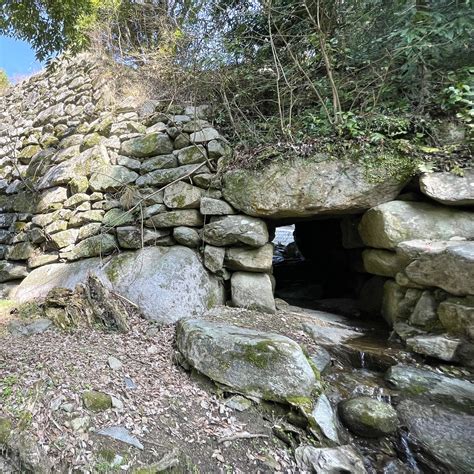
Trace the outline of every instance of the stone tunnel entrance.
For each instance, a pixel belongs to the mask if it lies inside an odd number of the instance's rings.
[[[275,280],[275,297],[280,298],[293,305],[319,310],[332,311],[349,316],[368,316],[380,313],[382,294],[384,279],[366,273],[362,259],[364,246],[357,232],[357,227],[360,217],[356,216],[339,216],[333,217],[291,222],[278,222],[274,224],[274,243],[273,273]]]

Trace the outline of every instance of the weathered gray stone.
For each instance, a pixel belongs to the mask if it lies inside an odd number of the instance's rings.
[[[213,128],[205,128],[201,130],[190,134],[190,141],[194,143],[203,143],[208,142],[212,140],[219,139],[220,135],[218,131]]]
[[[153,230],[145,228],[143,230],[134,226],[128,226],[126,227],[120,227],[116,229],[118,242],[121,247],[127,249],[139,249],[147,245],[172,245],[173,241],[170,236],[170,232],[167,230]]]
[[[200,208],[201,214],[206,215],[229,215],[236,214],[236,211],[229,204],[222,200],[210,198],[211,197],[204,197],[201,199]]]
[[[272,163],[257,171],[237,170],[227,172],[224,176],[223,194],[226,200],[237,209],[254,216],[271,218],[306,217],[322,214],[347,214],[360,212],[395,198],[403,186],[405,179],[402,172],[399,177],[385,179],[381,182],[372,182],[367,179],[365,165],[349,160],[335,160],[327,158],[318,161],[298,159],[284,164],[280,162]]]
[[[164,191],[164,202],[166,206],[172,209],[198,209],[200,206],[201,197],[203,192],[201,189],[183,181],[179,181],[166,188]]]
[[[230,146],[226,143],[220,140],[211,140],[207,145],[209,159],[217,159],[223,156],[227,157],[232,154],[232,150]]]
[[[369,273],[381,276],[391,277],[395,277],[397,273],[401,272],[409,262],[396,253],[395,252],[379,249],[365,249],[362,254],[363,262],[365,270]]]
[[[325,437],[335,443],[339,444],[338,426],[336,414],[333,409],[329,400],[325,394],[321,394],[318,398],[309,418],[310,424],[315,424]]]
[[[408,428],[410,434],[409,438],[410,442],[414,442],[414,447],[428,453],[428,457],[436,460],[426,469],[431,472],[470,473],[474,464],[474,452],[472,448],[472,439],[474,439],[474,417],[465,413],[461,413],[432,403],[426,404],[411,400],[403,400],[397,406],[397,410],[401,423]]]
[[[204,259],[204,264],[211,272],[216,273],[222,269],[223,267],[225,253],[225,249],[221,247],[217,247],[209,245],[206,245],[204,249],[203,255]]]
[[[427,395],[443,401],[447,401],[451,403],[459,403],[467,405],[474,403],[474,383],[469,381],[450,377],[425,369],[418,368],[402,364],[398,364],[390,368],[385,375],[385,380],[396,389],[411,395]]]
[[[133,138],[122,143],[120,154],[127,156],[140,157],[144,157],[171,153],[173,150],[173,145],[167,134],[163,133],[152,133],[141,137]]]
[[[55,123],[62,119],[64,115],[64,103],[59,103],[45,109],[38,114],[33,124],[33,126],[37,127],[49,123]]]
[[[135,219],[131,212],[125,211],[121,209],[117,208],[113,208],[108,211],[104,216],[102,222],[103,226],[113,227],[122,226],[126,224],[133,223]]]
[[[153,216],[145,221],[145,226],[153,228],[164,228],[184,226],[193,227],[197,227],[202,226],[203,222],[202,215],[196,209],[186,209],[184,210],[180,210],[163,213]]]
[[[69,229],[64,231],[60,232],[54,234],[50,237],[52,242],[57,249],[61,249],[73,244],[77,241],[79,231],[76,229]]]
[[[202,320],[188,319],[179,322],[177,328],[177,347],[190,365],[213,380],[229,387],[237,392],[278,402],[292,402],[302,399],[309,400],[316,384],[315,375],[299,345],[289,338],[280,335],[252,330],[230,325]]]
[[[38,189],[44,189],[63,184],[67,184],[74,176],[89,176],[95,172],[99,173],[101,170],[106,169],[110,161],[106,148],[102,144],[87,150],[76,156],[51,168],[42,178],[37,185]]]
[[[32,255],[28,260],[28,268],[32,269],[45,265],[57,262],[59,258],[58,254],[40,254],[38,255]]]
[[[410,324],[417,326],[426,327],[429,329],[433,329],[439,321],[437,315],[437,308],[438,304],[432,293],[428,291],[424,291],[416,304],[412,313],[409,320]]]
[[[37,204],[36,209],[36,213],[42,213],[46,212],[50,210],[54,210],[58,208],[58,203],[61,208],[67,197],[67,189],[64,187],[55,187],[45,191],[41,193],[40,198]]]
[[[269,238],[267,227],[264,221],[251,217],[239,215],[218,218],[204,227],[203,237],[204,241],[212,245],[220,246],[233,245],[241,243],[254,247],[260,247],[267,243]]]
[[[104,217],[104,210],[88,210],[90,211],[78,212],[73,214],[69,221],[69,226],[79,226],[93,222],[101,222]]]
[[[466,336],[472,338],[474,335],[474,298],[450,298],[438,305],[438,316],[442,325],[448,332],[450,334],[457,336]]]
[[[27,270],[26,265],[4,261],[0,261],[0,283],[23,278],[28,274]]]
[[[206,162],[208,158],[207,156],[207,152],[204,146],[200,145],[191,145],[191,146],[183,148],[175,152],[177,158],[180,165],[185,165],[201,163]]]
[[[71,261],[92,257],[107,255],[117,249],[117,244],[114,236],[107,234],[98,234],[100,235],[93,236],[81,241],[70,250],[61,255],[64,258]]]
[[[182,227],[177,227],[173,229],[173,237],[179,244],[194,248],[199,246],[201,242],[201,238],[197,230],[189,227],[180,226]]]
[[[226,248],[225,263],[226,267],[233,270],[241,270],[253,272],[268,272],[272,270],[273,249],[273,245],[269,243],[257,249],[251,249],[239,247],[231,248]]]
[[[22,242],[14,245],[8,248],[6,252],[6,259],[11,260],[27,260],[32,255],[34,251],[34,247],[28,242]]]
[[[457,339],[452,339],[444,335],[425,335],[408,338],[406,341],[407,347],[414,352],[433,357],[449,362],[456,361],[458,360],[457,352],[461,345],[460,341]]]
[[[117,165],[111,165],[91,174],[89,181],[89,186],[93,191],[108,192],[120,189],[124,186],[133,182],[140,176],[135,172],[123,166]]]
[[[142,173],[146,173],[157,170],[161,169],[165,169],[174,168],[178,166],[178,162],[176,157],[172,154],[168,154],[166,155],[159,155],[148,159],[142,163],[140,169]]]
[[[416,260],[406,267],[405,272],[408,278],[419,285],[431,287],[439,287],[452,294],[457,295],[474,295],[474,242],[460,242],[455,245],[447,247],[444,251],[437,253],[428,253]]]
[[[474,205],[474,169],[467,169],[463,171],[463,176],[458,176],[449,172],[427,173],[423,174],[419,180],[421,190],[424,194],[437,201],[445,205],[464,206],[470,206]]]
[[[367,474],[362,458],[352,446],[348,445],[342,446],[335,448],[317,448],[308,445],[298,446],[295,452],[295,457],[299,468],[306,472],[312,472],[318,474],[334,474],[338,473]]]
[[[456,236],[467,238],[474,238],[474,220],[471,213],[463,211],[433,205],[421,202],[392,201],[373,208],[366,212],[362,218],[359,228],[360,234],[365,244],[369,246],[379,248],[394,249],[400,242],[417,239],[447,240]]]
[[[185,247],[175,246],[171,247],[147,247],[135,252],[126,252],[108,259],[98,258],[91,258],[71,263],[62,263],[43,266],[32,271],[27,278],[16,289],[13,297],[20,301],[26,301],[45,298],[49,290],[56,287],[74,289],[76,285],[85,281],[90,273],[97,275],[106,286],[137,304],[146,318],[167,323],[174,322],[185,317],[199,317],[209,308],[224,303],[224,296],[220,282],[205,270],[197,252]]]
[[[377,437],[389,435],[396,431],[398,427],[398,419],[396,411],[387,403],[368,397],[359,397],[339,403],[339,413],[344,424],[354,433],[365,437]]]
[[[206,165],[198,164],[200,165],[186,165],[168,169],[159,169],[146,174],[137,178],[136,182],[137,186],[162,186],[187,176],[191,176],[197,173],[208,173],[209,171]]]
[[[243,272],[235,272],[231,278],[231,286],[232,302],[234,306],[257,310],[265,312],[274,313],[276,310],[273,294],[272,284],[268,274]]]
[[[76,207],[84,202],[86,202],[90,201],[90,198],[88,194],[82,193],[75,193],[69,198],[63,201],[63,207],[66,208],[71,208],[71,209]]]

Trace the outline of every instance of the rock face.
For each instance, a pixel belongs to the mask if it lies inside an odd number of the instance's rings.
[[[359,227],[359,231],[364,242],[368,246],[377,248],[394,249],[401,242],[415,239],[448,240],[454,236],[470,239],[474,238],[474,220],[471,213],[452,209],[439,207],[426,203],[398,201],[392,201],[373,208],[364,214]]]
[[[315,375],[299,345],[287,337],[234,326],[201,320],[192,319],[179,321],[177,328],[177,347],[188,363],[199,371],[213,380],[229,387],[236,392],[278,402],[294,402],[311,397],[316,381]]]
[[[397,430],[398,424],[397,412],[389,404],[367,397],[358,397],[353,399],[342,402],[339,406],[339,413],[343,421],[353,433],[366,437],[377,437],[389,435]]]
[[[472,439],[474,439],[474,417],[445,408],[435,404],[424,404],[409,400],[403,400],[397,407],[397,411],[402,424],[407,427],[410,433],[410,439],[417,448],[425,452],[436,461],[430,468],[437,471],[441,466],[441,472],[470,473],[474,464],[474,454],[472,448]]]
[[[253,216],[269,218],[306,217],[321,214],[344,214],[359,213],[384,202],[394,199],[404,184],[403,176],[399,179],[388,179],[381,183],[370,182],[363,165],[349,161],[323,158],[319,161],[297,160],[287,164],[272,163],[257,171],[235,170],[224,174],[223,194],[227,201],[237,209]]]
[[[458,176],[450,172],[430,173],[426,173],[421,176],[419,181],[421,191],[430,198],[445,205],[464,206],[470,206],[474,205],[474,169],[464,170],[463,176]]]
[[[299,468],[307,472],[322,474],[326,473],[331,474],[341,473],[364,474],[367,472],[364,466],[362,457],[357,453],[353,447],[348,445],[335,448],[316,448],[312,446],[301,446],[296,449],[295,456]]]
[[[186,247],[174,246],[176,247],[150,247],[137,252],[124,253],[112,258],[103,265],[100,259],[88,259],[69,264],[53,264],[38,268],[32,272],[24,279],[13,296],[20,301],[27,301],[37,298],[44,298],[50,289],[57,287],[73,288],[86,279],[89,272],[96,274],[106,285],[138,305],[146,318],[167,323],[176,321],[184,317],[199,316],[212,306],[223,303],[222,288],[218,281],[205,270],[196,252]]]

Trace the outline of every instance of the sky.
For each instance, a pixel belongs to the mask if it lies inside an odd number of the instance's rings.
[[[0,36],[0,69],[5,70],[11,82],[15,83],[23,78],[41,70],[43,65],[35,59],[35,54],[27,42],[22,41],[3,36]]]

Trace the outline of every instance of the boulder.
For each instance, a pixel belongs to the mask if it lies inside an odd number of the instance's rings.
[[[420,189],[425,195],[445,205],[464,206],[470,206],[474,205],[474,169],[464,170],[462,177],[449,172],[425,173],[419,178]]]
[[[24,278],[28,273],[26,265],[4,261],[0,261],[0,283]]]
[[[224,201],[219,199],[215,199],[208,197],[202,197],[200,205],[200,210],[203,215],[230,215],[236,213],[234,209],[229,204]]]
[[[411,400],[403,400],[397,406],[397,410],[401,424],[407,427],[409,434],[408,440],[412,446],[412,451],[426,453],[434,462],[427,466],[427,472],[439,472],[470,473],[474,464],[474,452],[472,448],[472,441],[474,437],[474,417],[436,404],[427,404]]]
[[[295,452],[295,456],[298,467],[304,472],[310,472],[318,474],[335,474],[339,473],[362,474],[366,474],[367,472],[364,466],[363,459],[352,446],[348,445],[342,446],[335,448],[317,448],[313,446],[305,445],[298,447]]]
[[[180,244],[185,246],[194,248],[199,246],[201,239],[199,232],[195,229],[189,227],[181,226],[173,229],[173,238]]]
[[[198,317],[208,309],[225,301],[221,284],[205,270],[196,251],[186,247],[174,246],[172,247],[147,247],[135,252],[126,252],[108,259],[91,258],[71,263],[61,263],[42,266],[32,271],[14,291],[13,298],[21,302],[45,298],[50,289],[59,287],[72,289],[86,280],[89,273],[95,274],[106,286],[138,305],[144,316],[149,319],[167,323],[171,323],[185,317]]]
[[[271,280],[268,274],[243,272],[236,272],[232,274],[231,281],[232,304],[237,307],[252,309],[270,313],[274,313],[276,310]]]
[[[199,211],[194,209],[184,209],[164,213],[153,216],[145,221],[145,226],[155,228],[165,228],[185,226],[190,227],[200,227],[203,223],[203,218]]]
[[[223,265],[225,253],[225,249],[221,247],[217,247],[209,245],[206,245],[204,249],[203,255],[204,259],[204,264],[211,272],[216,273],[223,269]]]
[[[90,178],[89,184],[92,191],[107,192],[117,191],[126,185],[134,182],[139,176],[136,172],[129,170],[127,167],[118,165],[111,165],[103,168],[101,171],[93,173]]]
[[[385,436],[394,433],[398,427],[398,420],[397,413],[390,404],[368,397],[359,397],[344,401],[339,404],[339,413],[344,424],[355,434],[366,437],[376,437]]]
[[[234,270],[240,270],[254,272],[270,272],[272,268],[273,250],[273,245],[269,243],[257,249],[251,249],[239,247],[226,248],[225,259],[225,267]]]
[[[368,246],[377,248],[394,249],[403,241],[418,239],[443,240],[448,240],[455,236],[469,239],[474,237],[474,220],[471,213],[454,209],[437,206],[422,202],[391,201],[372,208],[363,215],[359,228],[360,234],[364,243]]]
[[[203,193],[202,189],[201,189],[183,181],[180,181],[171,185],[164,190],[164,203],[168,208],[175,209],[199,209],[200,205],[201,197]]]
[[[151,133],[141,137],[133,138],[123,142],[119,153],[126,156],[141,157],[173,153],[173,145],[169,137],[166,133]]]
[[[329,400],[326,395],[322,394],[318,398],[312,411],[308,418],[309,418],[310,425],[313,429],[316,428],[328,439],[334,443],[339,444],[338,426],[336,414],[333,409]]]
[[[126,249],[139,249],[147,245],[161,245],[168,246],[173,244],[173,239],[171,238],[169,230],[165,230],[159,229],[153,230],[145,228],[143,229],[133,226],[117,227],[116,233],[119,246]]]
[[[114,236],[109,234],[99,234],[88,238],[87,238],[77,244],[70,250],[61,254],[61,257],[65,258],[70,261],[93,257],[108,255],[118,248],[117,243]]]
[[[442,402],[446,401],[451,404],[458,403],[464,404],[467,406],[474,403],[474,383],[469,381],[446,376],[427,369],[410,366],[402,364],[398,364],[389,368],[385,375],[385,380],[394,388],[410,395],[425,395],[437,399]]]
[[[461,346],[461,342],[457,339],[450,338],[444,335],[419,335],[407,339],[406,342],[407,347],[414,352],[449,362],[453,362],[458,361],[458,355],[457,353]]]
[[[99,173],[108,167],[110,163],[110,159],[108,155],[107,150],[104,145],[99,145],[85,151],[78,155],[53,167],[45,173],[38,183],[37,188],[41,190],[68,183],[74,176],[89,176],[94,172]]]
[[[315,387],[316,377],[301,348],[296,342],[284,336],[220,323],[194,319],[179,321],[177,328],[177,345],[178,349],[190,365],[213,380],[229,387],[234,391],[250,396],[278,402],[293,402],[303,400],[309,400]]]
[[[203,240],[211,245],[220,246],[234,245],[240,243],[254,247],[260,247],[267,243],[269,238],[267,227],[264,221],[251,217],[239,215],[232,215],[220,218],[216,218],[211,223],[204,225]]]
[[[466,298],[449,298],[438,305],[438,317],[442,325],[447,331],[450,334],[457,336],[466,336],[472,339],[474,338],[474,298],[470,297]]]
[[[381,276],[394,277],[398,272],[402,271],[408,262],[404,259],[394,252],[381,249],[367,249],[363,251],[362,256],[365,270],[369,273]]]
[[[406,267],[405,272],[409,279],[419,285],[430,287],[437,287],[455,295],[474,295],[474,242],[470,241],[468,242],[459,242],[454,245],[447,246],[445,250],[438,253],[428,253],[416,260]]]
[[[256,171],[244,170],[233,170],[225,173],[223,191],[225,199],[235,208],[255,217],[278,218],[308,217],[323,214],[344,214],[359,213],[377,205],[395,198],[405,183],[405,178],[402,173],[398,177],[386,178],[380,182],[372,181],[367,178],[367,172],[363,163],[349,160],[324,158],[318,161],[300,159],[286,162],[273,162]]]
[[[200,173],[209,173],[209,169],[204,165],[201,164],[197,165],[184,165],[176,168],[160,169],[150,172],[137,178],[136,183],[139,186],[162,186],[187,176]]]

